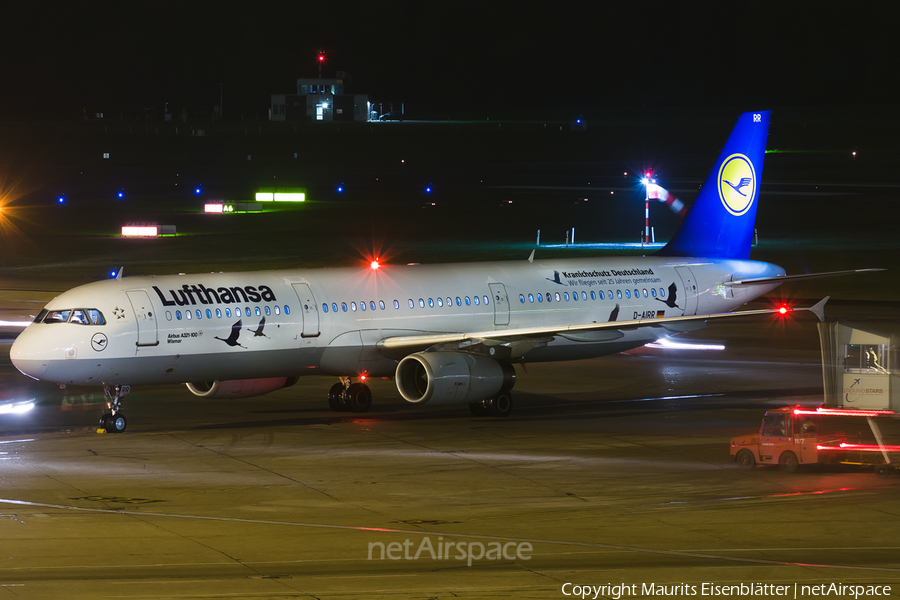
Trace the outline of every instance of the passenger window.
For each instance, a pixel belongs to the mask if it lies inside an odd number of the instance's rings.
[[[581,294],[582,300],[587,300],[587,296],[586,292],[582,291]]]
[[[408,302],[409,308],[413,309],[415,306],[414,301],[411,299],[409,299]]]
[[[192,318],[192,314],[190,310],[186,310],[185,312],[185,316],[187,320],[191,320]]]
[[[520,303],[525,303],[525,299],[524,294],[520,294]]]
[[[328,307],[327,303],[323,303],[323,312],[326,313],[328,312]]]
[[[451,297],[447,297],[446,300],[446,305],[449,307],[451,307],[453,303]]]
[[[600,301],[605,299],[604,293],[602,290],[598,292]]]
[[[105,325],[106,323],[105,318],[99,310],[95,309],[87,309],[88,316],[90,317],[92,323],[96,325]],[[168,318],[171,320],[171,317]]]
[[[231,312],[230,308],[226,308],[225,310],[225,314],[227,318],[231,318]]]
[[[202,314],[200,310],[201,309],[197,309],[196,312],[196,316],[198,320],[201,319],[202,319]]]
[[[631,297],[630,292],[628,289],[625,289],[625,296],[626,298],[630,298]]]
[[[332,312],[338,312],[338,309],[336,303],[332,303],[331,308],[332,306]],[[278,311],[278,308],[276,305],[276,315]]]
[[[590,294],[591,300],[596,300],[596,295],[594,291],[591,291]]]
[[[259,307],[257,307],[259,306],[255,307],[255,315],[257,316],[261,316],[261,311]]]
[[[663,288],[659,288],[659,294],[661,298],[664,298],[665,296],[665,292]]]
[[[176,320],[180,320],[179,321],[182,319],[182,315],[180,310],[176,310],[175,314],[176,318]]]
[[[634,297],[637,298],[635,299],[640,298],[640,291],[637,289],[635,289],[634,292]]]
[[[72,310],[61,310],[59,311],[52,311],[48,312],[44,320],[44,323],[62,323],[67,322],[71,314]]]
[[[284,313],[287,315],[291,314],[290,313],[290,309],[288,305],[285,305],[284,308]]]
[[[442,307],[443,305],[443,301],[441,297],[438,297],[437,300],[438,307]]]
[[[537,294],[537,298],[538,302],[543,302],[543,295],[541,294]]]
[[[457,306],[461,306],[461,299],[460,297],[456,297],[456,304]]]
[[[465,296],[465,302],[466,306],[470,306],[470,298],[467,296]]]
[[[355,302],[351,302],[351,304],[350,306],[352,311],[355,312],[357,311],[357,306]]]
[[[557,291],[555,294],[555,299],[558,303],[560,300],[560,295]]]
[[[80,309],[74,309],[72,313],[70,322],[80,324],[89,324],[88,318],[84,310]]]
[[[393,302],[393,305],[395,309],[399,309],[399,301],[395,299]]]
[[[276,305],[274,308],[274,311],[276,315],[279,315],[280,313],[280,307]],[[336,305],[332,304],[333,307],[335,307],[335,306]],[[335,308],[334,312],[336,312],[336,308]]]
[[[171,311],[166,311],[166,319],[169,321],[173,320],[172,319],[172,315]]]
[[[642,291],[644,299],[648,297],[648,293],[647,289],[643,289]]]
[[[206,317],[207,319],[211,319],[212,318],[212,314],[210,309],[206,309]]]
[[[485,305],[489,305],[489,299],[487,295],[483,296],[483,304]]]
[[[376,311],[376,306],[374,301],[370,301],[370,309],[374,311],[375,309]],[[379,301],[380,307],[383,311],[384,307],[384,303],[383,301]]]
[[[366,303],[365,301],[361,301],[360,304],[360,308],[363,312],[364,311],[367,309]]]
[[[474,303],[477,307],[479,304],[479,298],[478,296],[474,296]]]
[[[650,292],[651,292],[653,298],[654,296],[654,299],[657,295],[655,288],[651,288]]]
[[[429,298],[428,301],[428,306],[431,308],[435,307],[434,306],[434,300],[431,298]]]
[[[612,290],[608,290],[607,294],[608,294],[609,299],[613,300],[613,294]]]
[[[547,293],[546,295],[546,299],[549,303],[550,302],[552,301],[552,297],[551,293]]]
[[[341,305],[341,309],[343,312],[347,312],[348,308],[347,304],[344,302],[343,301]]]
[[[529,293],[528,296],[529,303],[533,303],[534,301],[534,297],[532,293]]]
[[[618,299],[620,299],[622,298],[622,294],[621,290],[616,290],[616,295]]]
[[[267,306],[265,306],[264,311],[266,315],[266,316],[270,316],[271,312],[269,307]],[[326,311],[327,309],[327,304],[326,306]]]
[[[245,310],[246,316],[250,317],[251,315],[251,311],[250,307],[246,307]]]

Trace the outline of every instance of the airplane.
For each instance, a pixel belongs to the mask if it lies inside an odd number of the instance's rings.
[[[516,363],[573,360],[609,355],[705,326],[718,319],[785,312],[786,307],[731,312],[788,280],[870,270],[790,275],[775,264],[749,260],[770,112],[741,113],[688,215],[669,243],[653,256],[625,258],[574,258],[512,261],[424,265],[372,265],[368,267],[122,277],[80,285],[51,300],[14,342],[10,353],[13,364],[26,376],[63,385],[102,386],[109,401],[100,425],[113,433],[127,428],[121,404],[133,385],[184,383],[190,392],[204,398],[257,396],[295,384],[301,375],[338,375],[327,396],[331,410],[365,412],[373,402],[366,377],[393,377],[401,397],[411,404],[468,405],[473,415],[507,416],[511,412]],[[807,309],[822,319],[826,299]]]

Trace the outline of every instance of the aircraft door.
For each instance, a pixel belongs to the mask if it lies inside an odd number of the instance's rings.
[[[301,336],[303,338],[313,338],[320,336],[319,323],[319,316],[317,304],[314,296],[308,284],[302,283],[293,283],[292,286],[298,297],[303,320],[303,326]]]
[[[158,337],[158,332],[155,313],[148,294],[142,290],[125,291],[132,308],[138,330],[138,338],[136,344],[138,347],[147,346],[155,346],[159,344]]]
[[[509,325],[510,318],[509,313],[509,302],[505,287],[502,283],[489,283],[489,288],[492,294],[494,309],[495,325]]]
[[[685,297],[683,301],[684,316],[697,315],[698,299],[697,295],[698,291],[697,281],[689,267],[675,267],[676,271],[682,280]]]

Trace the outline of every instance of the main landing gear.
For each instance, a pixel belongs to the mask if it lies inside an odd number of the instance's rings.
[[[372,395],[368,386],[362,383],[351,383],[351,378],[347,377],[341,377],[340,382],[335,384],[329,391],[328,396],[328,403],[331,410],[338,412],[367,412],[371,406],[372,400]]]
[[[512,398],[510,392],[501,392],[495,397],[475,402],[469,404],[470,413],[474,416],[483,416],[506,417],[512,412]]]
[[[111,433],[119,433],[124,431],[127,425],[127,421],[124,415],[120,412],[121,408],[121,400],[130,393],[130,385],[104,385],[103,388],[105,394],[109,400],[107,404],[109,411],[102,416],[100,420],[100,427]]]

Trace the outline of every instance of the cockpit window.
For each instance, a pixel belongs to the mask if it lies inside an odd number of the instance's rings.
[[[71,314],[72,310],[58,310],[54,311],[49,311],[44,319],[43,323],[62,323],[67,322]]]
[[[106,320],[100,311],[96,309],[66,309],[64,310],[42,310],[40,314],[35,318],[35,322],[52,323],[63,323],[68,322],[85,325],[106,325]]]

